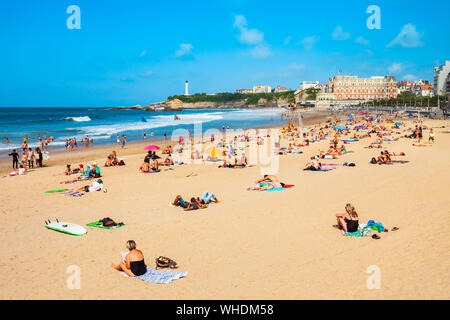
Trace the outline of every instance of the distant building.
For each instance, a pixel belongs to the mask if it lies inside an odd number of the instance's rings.
[[[235,92],[238,93],[253,93],[253,89],[235,89]]]
[[[319,81],[304,81],[296,88],[299,90],[305,90],[311,88],[315,88],[319,89],[320,88],[320,84]]]
[[[271,91],[271,86],[269,85],[261,85],[257,86],[254,86],[253,89],[253,93],[270,93]]]
[[[446,81],[446,87],[445,91],[447,96],[447,101],[450,101],[450,72],[447,76]]]
[[[277,85],[274,90],[274,92],[283,92],[290,91],[290,89],[286,87],[284,87]]]
[[[450,72],[450,60],[446,60],[445,65],[439,66],[434,68],[434,90],[436,95],[445,93],[446,87],[446,81],[447,77]]]
[[[326,93],[334,93],[335,98],[338,100],[366,100],[385,99],[396,98],[398,93],[396,80],[395,76],[390,75],[386,76],[376,76],[369,78],[358,78],[358,76],[353,76],[339,75],[339,76],[330,77]]]
[[[430,97],[434,96],[434,86],[432,85],[417,85],[415,88],[415,92],[414,92],[417,96]]]
[[[398,92],[399,94],[405,92],[410,92],[412,93],[414,89],[414,83],[410,81],[401,81],[397,83]]]

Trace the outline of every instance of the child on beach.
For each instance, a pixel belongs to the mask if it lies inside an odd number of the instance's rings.
[[[435,135],[433,130],[431,127],[429,134],[429,143],[433,143],[434,145],[435,139]]]

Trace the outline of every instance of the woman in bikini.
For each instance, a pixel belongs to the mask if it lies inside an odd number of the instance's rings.
[[[346,232],[356,232],[358,229],[359,224],[357,211],[356,213],[354,206],[349,203],[345,206],[346,213],[340,213],[336,214],[337,220],[337,225],[336,227],[345,231]]]
[[[132,277],[137,276],[141,276],[147,272],[147,268],[145,264],[143,253],[140,250],[136,249],[136,243],[132,240],[128,240],[126,246],[129,251],[126,255],[124,261],[121,261],[119,265],[112,264],[111,267],[119,271],[124,271],[128,276]]]

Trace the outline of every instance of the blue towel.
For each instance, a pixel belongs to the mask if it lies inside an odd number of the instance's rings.
[[[346,232],[343,230],[341,230],[343,236],[363,237],[368,235],[373,230],[371,229],[366,227],[362,229],[358,229],[357,231],[353,232]]]
[[[187,272],[180,272],[168,270],[157,270],[147,266],[147,271],[144,275],[138,276],[135,277],[137,278],[147,282],[162,284],[167,284],[173,281],[187,276]],[[129,277],[125,272],[121,272],[125,277]]]

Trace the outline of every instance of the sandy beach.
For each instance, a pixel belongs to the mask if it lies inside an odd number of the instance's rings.
[[[146,152],[142,148],[152,140],[128,144],[126,148],[103,146],[77,152],[61,152],[53,155],[44,168],[36,169],[23,176],[3,177],[9,171],[10,159],[2,159],[0,172],[1,252],[0,299],[450,299],[449,278],[450,256],[449,252],[450,216],[448,186],[450,175],[450,137],[448,121],[424,119],[424,125],[435,127],[436,143],[431,147],[414,147],[412,139],[401,138],[397,141],[383,143],[383,149],[364,149],[376,138],[367,138],[345,145],[352,152],[322,163],[355,162],[355,167],[340,166],[329,172],[301,171],[308,159],[329,147],[329,139],[301,148],[302,154],[280,155],[277,175],[281,181],[296,186],[279,192],[246,191],[262,174],[265,165],[260,164],[244,169],[217,168],[218,164],[194,164],[162,168],[159,174],[141,174],[138,169]],[[124,277],[109,266],[119,262],[126,242],[131,239],[135,240],[139,249],[143,251],[147,265],[155,266],[154,259],[161,255],[172,258],[179,263],[178,271],[188,272],[188,276],[168,284],[154,284]],[[64,171],[65,164],[89,163],[96,161],[103,166],[107,154],[113,150],[125,161],[126,166],[102,168],[102,178],[109,192],[88,193],[79,198],[43,193],[50,189],[83,187],[86,181],[63,186],[59,183],[67,177],[54,175]],[[380,221],[389,229],[395,226],[400,230],[380,233],[381,239],[345,237],[333,226],[336,222],[335,214],[343,211],[348,201],[355,206],[361,222]],[[87,227],[88,234],[76,237],[44,228],[44,219],[68,221],[82,226],[108,216],[127,225],[121,228],[108,230]],[[220,202],[205,209],[187,212],[168,205],[179,194],[186,198],[202,195],[206,191],[215,192]],[[385,149],[396,153],[405,152],[406,156],[397,158],[410,162],[391,165],[373,165],[368,162]],[[74,265],[80,268],[81,289],[69,289],[67,268]],[[367,284],[369,266],[377,266],[381,276],[381,289],[368,289]],[[427,143],[428,131],[424,131],[423,143]],[[412,120],[401,120],[412,128]],[[281,145],[286,146],[290,141],[282,138]],[[163,146],[162,141],[154,141],[156,145]]]

